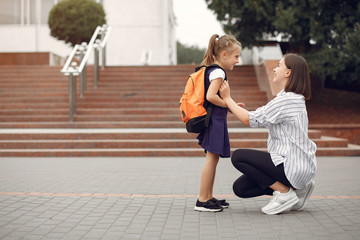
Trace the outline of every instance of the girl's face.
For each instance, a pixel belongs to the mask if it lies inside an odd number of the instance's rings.
[[[273,69],[274,75],[274,77],[273,82],[279,84],[281,84],[284,88],[286,84],[291,73],[291,69],[289,69],[286,67],[284,58],[282,58],[279,62],[277,66]]]
[[[239,46],[236,46],[231,52],[223,51],[221,57],[221,66],[226,70],[233,70],[234,66],[239,63],[240,52],[241,50]]]

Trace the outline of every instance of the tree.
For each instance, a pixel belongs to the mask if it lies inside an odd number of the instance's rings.
[[[195,46],[189,46],[182,44],[179,42],[177,42],[177,63],[180,64],[200,64],[204,57],[204,56],[206,49],[200,49],[199,47]]]
[[[359,48],[360,28],[360,2],[357,0],[306,0],[302,1],[294,0],[206,0],[209,9],[214,10],[218,18],[223,24],[225,32],[232,34],[241,42],[244,47],[251,47],[259,44],[267,37],[275,37],[281,41],[286,41],[289,45],[288,51],[297,52],[305,56],[308,61],[312,75],[318,76],[333,84],[340,85],[346,85],[353,84],[360,81],[360,69],[355,66],[360,66],[360,52]]]
[[[106,23],[105,17],[105,13],[101,4],[97,3],[92,0],[62,0],[52,8],[49,14],[48,22],[51,32],[51,36],[69,43],[73,46],[82,42],[89,42],[97,26],[101,26]]]

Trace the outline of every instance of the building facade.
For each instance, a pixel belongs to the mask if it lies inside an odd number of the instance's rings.
[[[106,15],[107,25],[111,26],[112,30],[108,42],[106,50],[106,61],[107,65],[171,65],[176,64],[176,50],[175,25],[172,0],[97,0],[104,8]],[[52,7],[62,0],[0,0],[0,7],[0,52],[50,52],[65,58],[71,51],[71,46],[62,41],[56,39],[50,35],[50,30],[47,23],[49,13]]]

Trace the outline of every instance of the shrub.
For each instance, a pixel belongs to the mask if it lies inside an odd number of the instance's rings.
[[[105,17],[105,13],[101,4],[97,3],[92,0],[63,0],[54,6],[49,13],[48,24],[51,31],[51,36],[69,43],[73,46],[82,42],[89,42],[90,39],[97,26],[100,26],[106,23]]]
[[[180,64],[200,64],[202,61],[203,60],[206,49],[202,49],[196,46],[191,46],[185,45],[179,42],[177,42],[177,63]]]

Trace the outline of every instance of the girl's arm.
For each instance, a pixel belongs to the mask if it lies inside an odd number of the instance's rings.
[[[227,106],[224,101],[224,100],[220,98],[218,94],[217,94],[221,85],[223,81],[223,79],[222,78],[218,78],[212,80],[208,89],[206,96],[207,101],[208,101],[215,105],[225,108],[227,108]]]
[[[241,107],[231,98],[230,93],[230,89],[229,85],[227,81],[224,81],[221,86],[220,89],[220,93],[221,97],[231,111],[244,125],[249,126],[249,112],[245,109]]]

